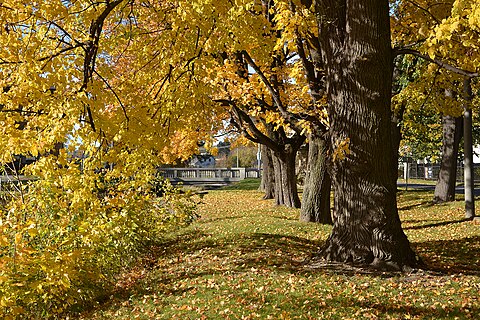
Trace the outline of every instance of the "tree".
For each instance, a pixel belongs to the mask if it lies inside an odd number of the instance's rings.
[[[433,162],[440,157],[441,163],[439,175],[435,189],[434,202],[454,201],[455,196],[456,174],[459,144],[462,135],[461,118],[459,118],[462,112],[460,103],[454,91],[458,91],[455,79],[436,68],[432,80],[425,64],[416,63],[417,74],[416,79],[410,79],[403,87],[394,98],[395,104],[394,111],[399,113],[400,125],[395,128],[404,139],[399,143],[409,156],[415,159],[427,159]],[[401,78],[396,82],[406,81]],[[440,134],[440,130],[444,131],[442,137]]]
[[[300,218],[301,221],[310,222],[316,222],[324,224],[333,224],[330,209],[330,200],[331,180],[327,170],[327,156],[328,145],[325,139],[312,132],[309,136],[308,147],[308,158],[302,203]]]
[[[280,138],[283,134],[278,128],[282,127],[291,139],[301,132],[317,131],[311,135],[311,140],[323,138],[325,131],[326,109],[324,99],[323,69],[319,60],[318,35],[315,26],[315,18],[311,1],[301,1],[261,1],[262,8],[249,7],[248,11],[256,17],[263,17],[264,21],[258,27],[257,32],[264,42],[258,41],[254,47],[251,40],[245,43],[243,35],[233,35],[244,48],[241,52],[222,56],[223,61],[231,61],[222,66],[217,74],[230,85],[230,93],[222,97],[222,103],[237,99],[236,106],[254,120],[255,125],[265,133],[277,131],[276,137]],[[312,183],[307,180],[305,186],[307,193],[315,196],[304,198],[305,208],[310,208],[302,214],[303,218],[307,212],[312,215],[311,221],[316,220],[315,216],[323,215],[330,216],[329,209],[324,212],[316,212],[309,210],[322,207],[329,208],[329,205],[309,204],[309,201],[322,201],[331,195],[328,189],[323,196],[319,185],[314,182],[316,178],[312,176]],[[279,170],[277,165],[277,177],[282,178],[281,172],[293,173],[293,169]],[[321,177],[326,177],[326,165],[314,171],[321,172]],[[243,133],[252,136],[253,127],[247,128]],[[327,161],[321,162],[311,159],[308,163],[322,165]],[[280,147],[283,153],[290,153],[289,146]],[[274,161],[280,148],[272,149]],[[233,64],[237,69],[229,74],[226,73]],[[283,198],[281,190],[277,190],[277,199]],[[282,160],[273,162],[278,164],[294,162]],[[255,72],[250,75],[246,72],[248,68]],[[258,19],[251,27],[257,27]],[[268,129],[267,126],[273,125],[274,130]],[[245,104],[245,98],[250,98],[249,102]],[[279,179],[275,179],[277,186],[279,186]],[[287,141],[284,137],[277,141]],[[293,197],[297,207],[299,202]],[[268,134],[269,139],[276,136]],[[245,61],[248,66],[241,66]],[[227,87],[222,84],[217,87]],[[243,104],[237,102],[243,99]],[[279,157],[286,158],[286,154]],[[243,77],[243,81],[237,77]],[[263,120],[267,125],[261,123]]]
[[[353,1],[349,0],[336,0],[334,1],[318,1],[316,5],[320,44],[323,62],[326,67],[327,100],[329,104],[330,130],[332,154],[332,183],[335,197],[334,204],[333,230],[321,252],[327,260],[365,264],[383,267],[387,266],[397,269],[419,266],[419,260],[410,247],[409,242],[402,229],[396,205],[396,182],[391,171],[395,168],[392,140],[390,100],[392,87],[393,52],[390,43],[389,12],[388,1],[378,0]]]
[[[451,201],[455,201],[456,175],[457,171],[458,153],[460,141],[463,134],[463,117],[455,117],[444,115],[442,117],[443,139],[440,168],[438,179],[435,189],[434,196],[434,202],[438,203]]]
[[[275,195],[275,177],[274,173],[273,160],[271,152],[265,145],[261,145],[262,172],[260,191],[264,192],[265,194],[263,198],[266,199],[274,199]]]
[[[452,89],[444,89],[445,86],[452,85],[444,72],[434,66],[430,66],[423,59],[401,56],[396,58],[399,74],[396,78],[396,95],[394,99],[398,111],[398,130],[402,131],[399,135],[405,138],[401,143],[414,158],[427,158],[431,160],[436,159],[440,151],[438,147],[440,138],[438,134],[441,120],[440,115],[449,118],[451,114],[458,114],[458,108],[455,108],[455,104],[449,105],[445,101],[453,101],[452,97],[446,97],[444,92]],[[448,15],[448,9],[451,4],[447,2],[431,6],[427,0],[425,3],[397,2],[394,8],[392,28],[394,35],[394,43],[420,43],[424,42],[426,31],[433,28]],[[443,136],[442,165],[439,180],[436,187],[436,192],[434,201],[449,198],[444,194],[450,190],[445,186],[454,184],[451,190],[454,198],[456,167],[456,155],[453,149],[448,149],[454,145],[447,143],[451,140]],[[408,24],[410,20],[420,32],[412,33],[412,27]],[[443,121],[443,132],[447,133],[449,129],[444,128],[447,122]]]
[[[265,145],[269,150],[271,156],[273,173],[273,179],[268,181],[273,182],[273,188],[275,203],[277,205],[286,205],[284,206],[299,208],[301,204],[300,200],[298,196],[296,173],[295,174],[296,155],[299,149],[305,140],[305,136],[297,132],[289,135],[282,127],[276,128],[271,124],[264,122],[263,125],[266,130],[265,134],[260,130],[250,116],[245,112],[239,108],[234,107],[232,115],[238,120],[234,122],[239,130],[248,140]]]
[[[246,50],[227,54],[222,54],[223,60],[217,69],[215,82],[218,88],[213,100],[227,108],[230,115],[230,122],[244,137],[253,142],[263,144],[271,151],[274,176],[274,190],[276,204],[299,208],[301,204],[298,195],[295,170],[296,156],[297,152],[305,140],[301,127],[297,124],[298,120],[294,119],[294,113],[287,108],[296,108],[304,99],[300,90],[293,85],[282,80],[290,69],[287,65],[288,54],[284,52],[273,54],[267,50],[268,55],[261,56],[257,59],[252,58]],[[255,73],[249,74],[248,70],[249,66]],[[286,116],[287,120],[281,118],[282,113]]]
[[[1,28],[0,33],[0,89],[0,119],[2,126],[0,133],[1,163],[8,163],[15,154],[41,155],[38,161],[26,167],[23,172],[38,178],[2,204],[0,208],[0,266],[1,318],[32,317],[56,317],[70,306],[92,301],[114,282],[119,271],[131,266],[150,239],[192,221],[194,203],[166,185],[163,199],[159,199],[152,192],[156,169],[166,148],[178,151],[176,157],[188,154],[192,141],[196,141],[214,126],[212,109],[215,105],[203,94],[205,87],[196,77],[206,75],[192,66],[191,57],[199,55],[194,41],[199,38],[197,28],[185,28],[181,24],[181,10],[172,2],[153,3],[121,0],[103,1],[25,1],[3,1],[0,7]],[[50,152],[58,142],[64,142],[66,147],[58,152]],[[162,27],[153,29],[150,20],[163,21]],[[164,55],[167,47],[180,53],[176,55]],[[75,154],[83,154],[82,165]],[[166,17],[170,9],[177,14]],[[22,287],[12,284],[22,282]]]
[[[330,208],[330,201],[331,181],[327,167],[330,160],[328,156],[329,142],[326,134],[328,125],[325,120],[326,117],[320,116],[322,113],[326,113],[324,67],[322,63],[319,44],[318,33],[310,30],[306,31],[302,27],[302,23],[293,26],[293,42],[304,72],[312,102],[302,116],[308,123],[308,149],[307,173],[305,178],[304,187],[300,217],[301,221],[322,223],[327,224],[332,224]],[[314,10],[313,2],[308,0],[302,0],[300,5],[291,3],[291,14],[297,15],[306,9]],[[309,20],[307,15],[303,20]]]
[[[396,30],[401,30],[393,40],[402,47],[395,51],[401,54],[412,54],[431,63],[425,75],[432,77],[433,64],[454,74],[457,83],[472,83],[471,79],[479,77],[478,68],[480,58],[478,54],[478,33],[480,6],[477,1],[448,1],[440,3],[428,0],[419,4],[411,1],[399,1],[395,3],[394,21]],[[453,181],[449,183],[445,179],[454,179],[453,175],[446,175],[444,170],[438,186],[438,192],[445,191],[436,195],[436,199],[445,199],[453,197],[444,193],[448,191],[447,184],[454,185]],[[465,130],[466,139],[469,143],[465,147],[465,162],[468,162],[471,145],[471,129],[466,125]],[[471,201],[466,201],[466,214],[470,219],[473,203],[472,190],[466,187],[466,198],[471,197]],[[454,143],[445,145],[446,149],[444,151],[450,161],[455,161],[451,155],[455,153],[455,147]],[[419,32],[409,32],[413,24]],[[465,108],[465,115],[470,115],[469,108]],[[443,111],[443,114],[454,115],[447,112]],[[439,72],[435,72],[434,80]],[[413,17],[417,20],[412,24]],[[453,167],[454,163],[448,166]]]

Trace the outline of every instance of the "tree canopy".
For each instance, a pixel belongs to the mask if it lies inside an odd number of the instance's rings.
[[[17,155],[30,155],[38,159],[21,172],[32,179],[28,186],[20,185],[3,200],[0,218],[0,247],[8,253],[0,254],[0,305],[11,318],[27,310],[38,313],[53,306],[58,313],[92,294],[87,284],[94,273],[117,268],[142,246],[143,239],[158,236],[163,230],[187,224],[195,217],[192,199],[167,185],[158,186],[157,165],[187,158],[196,150],[199,139],[210,145],[212,135],[230,121],[244,136],[268,146],[279,154],[293,152],[305,139],[304,134],[320,129],[326,141],[335,194],[334,230],[322,252],[327,259],[401,268],[420,265],[402,230],[396,209],[395,152],[391,129],[392,115],[402,114],[404,126],[430,136],[430,131],[418,128],[418,119],[435,118],[437,113],[459,115],[464,101],[461,86],[464,79],[477,79],[479,70],[480,4],[475,0],[452,1],[414,0],[376,0],[309,1],[303,0],[174,1],[134,0],[54,0],[50,1],[6,0],[0,4],[0,133],[1,163],[7,165]],[[400,71],[391,110],[393,65]],[[27,295],[17,280],[33,284]],[[445,99],[446,89],[459,93]],[[473,91],[478,92],[479,81],[473,80]],[[95,257],[82,262],[81,256]],[[73,290],[77,285],[87,291]],[[70,299],[62,300],[66,291]],[[103,278],[113,275],[105,271]]]

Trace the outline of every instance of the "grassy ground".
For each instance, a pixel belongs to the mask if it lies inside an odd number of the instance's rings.
[[[424,259],[432,270],[409,274],[369,274],[352,271],[338,271],[309,268],[302,263],[314,254],[329,234],[331,227],[297,222],[298,210],[274,207],[271,201],[260,200],[262,194],[254,190],[238,190],[233,190],[210,191],[200,207],[201,218],[182,232],[169,236],[165,242],[157,245],[139,266],[119,279],[117,292],[93,309],[83,314],[81,319],[343,319],[477,319],[480,312],[479,292],[480,288],[480,225],[463,221],[462,202],[431,206],[431,192],[399,192],[399,206],[404,228],[415,249]]]
[[[429,180],[423,179],[408,179],[408,185],[409,184],[411,185],[416,184],[429,185],[433,185],[433,187],[436,183],[436,180],[430,179]],[[407,181],[404,179],[400,178],[396,181],[399,183],[403,184],[407,183]]]

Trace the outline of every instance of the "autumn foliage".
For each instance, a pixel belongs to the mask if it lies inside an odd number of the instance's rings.
[[[19,172],[14,170],[9,175],[26,177],[27,182],[1,189],[0,230],[0,318],[51,317],[88,303],[111,290],[120,271],[131,266],[148,245],[170,231],[189,224],[196,217],[195,202],[189,193],[184,194],[157,178],[158,165],[186,159],[196,150],[198,141],[212,142],[212,135],[229,123],[236,107],[252,125],[235,127],[248,136],[266,134],[269,127],[287,136],[302,135],[311,131],[312,119],[329,129],[326,97],[313,98],[304,63],[312,60],[318,45],[318,14],[312,1],[267,1],[245,0],[236,1],[68,0],[33,1],[29,0],[5,0],[0,3],[0,153],[0,162],[5,170],[18,155],[35,157],[37,161]],[[434,84],[441,89],[457,84],[464,77],[477,78],[480,60],[478,36],[480,20],[480,5],[476,0],[420,1],[391,1],[392,45],[404,71],[411,68],[394,100],[394,111],[409,106],[409,115],[404,122],[414,130],[424,130],[415,126],[415,117]],[[459,115],[462,98],[458,95],[451,99],[427,103],[436,112]],[[350,138],[346,137],[331,149],[333,161],[342,161],[350,155]],[[315,65],[315,72],[322,74],[322,66]],[[474,90],[478,90],[478,82],[473,81]]]

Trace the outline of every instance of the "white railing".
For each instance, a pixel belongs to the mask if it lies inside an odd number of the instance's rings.
[[[260,170],[253,168],[160,168],[159,171],[160,175],[165,178],[170,180],[171,182],[202,183],[229,182],[236,182],[248,178],[261,178]]]

